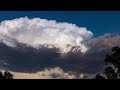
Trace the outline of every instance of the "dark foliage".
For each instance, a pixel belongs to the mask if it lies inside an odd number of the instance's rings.
[[[0,71],[0,79],[13,79],[13,76],[10,72],[6,71],[3,73]]]
[[[104,72],[107,78],[110,79],[117,79],[118,76],[114,69],[111,67],[106,67],[105,72]]]
[[[101,76],[99,72],[96,76],[96,79],[105,79],[102,75]]]
[[[111,68],[110,66],[105,68],[104,72],[102,73],[106,76],[105,77],[100,75],[101,74],[97,74],[95,78],[96,79],[103,79],[101,78],[106,79],[118,79],[120,76],[120,47],[118,46],[114,47],[112,49],[112,54],[110,55],[106,55],[106,57],[104,61],[106,64],[107,65],[113,65],[114,67],[115,68],[114,70],[112,66]]]

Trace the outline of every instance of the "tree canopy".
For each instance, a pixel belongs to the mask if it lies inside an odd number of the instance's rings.
[[[13,79],[13,76],[10,72],[6,71],[4,73],[0,71],[0,79]]]
[[[95,79],[119,79],[120,77],[120,47],[118,46],[114,47],[112,49],[112,54],[110,55],[107,54],[106,57],[104,61],[106,64],[106,65],[110,65],[111,66],[107,66],[104,70],[103,74],[101,75],[99,72],[96,76]]]

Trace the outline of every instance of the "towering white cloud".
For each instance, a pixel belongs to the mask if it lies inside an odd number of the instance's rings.
[[[70,51],[70,50],[75,51],[76,49],[72,47],[77,47],[77,50],[82,52],[86,52],[88,49],[84,44],[83,42],[89,40],[93,35],[93,33],[85,28],[76,26],[75,24],[68,23],[64,22],[60,23],[61,22],[57,22],[54,20],[49,20],[37,18],[30,19],[26,17],[24,19],[23,17],[21,18],[10,20],[6,20],[1,22],[0,29],[0,39],[6,39],[3,36],[11,38],[23,43],[37,47],[39,46],[37,45],[47,45],[48,48],[51,48],[52,46],[53,45],[58,48],[61,50],[59,51],[66,53]],[[12,44],[7,42],[6,44],[10,46]]]

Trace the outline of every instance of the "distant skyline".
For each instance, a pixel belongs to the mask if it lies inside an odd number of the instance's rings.
[[[116,34],[120,34],[120,11],[0,11],[0,21],[6,20],[10,20],[13,19],[28,16],[26,17],[32,18],[36,18],[38,17],[44,19],[52,20],[56,20],[58,22],[66,22],[70,23],[75,24],[80,27],[85,27],[89,30],[93,32],[94,36],[100,36],[106,33]]]

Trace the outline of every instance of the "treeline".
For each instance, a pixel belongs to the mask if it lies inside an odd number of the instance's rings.
[[[106,67],[102,73],[98,73],[95,78],[96,79],[120,79],[120,47],[118,46],[114,47],[112,49],[112,54],[110,55],[107,54],[105,59],[104,62],[106,63]]]

